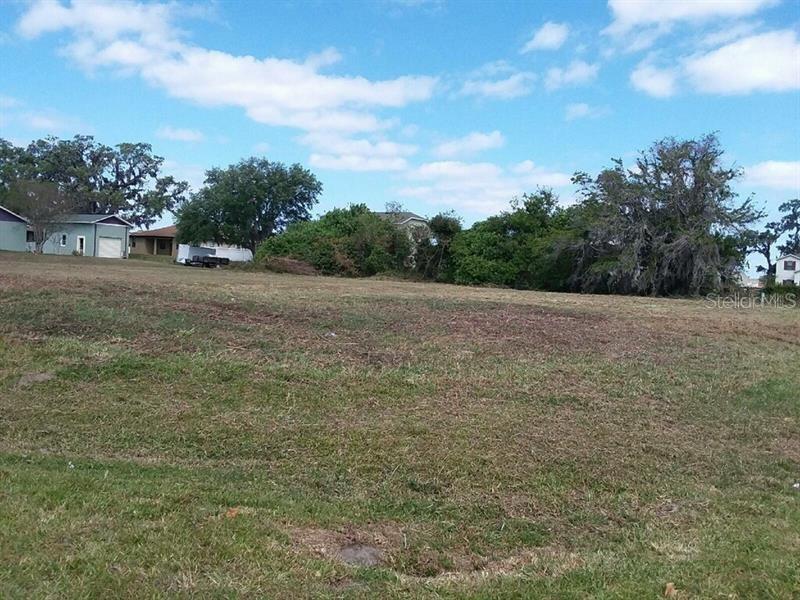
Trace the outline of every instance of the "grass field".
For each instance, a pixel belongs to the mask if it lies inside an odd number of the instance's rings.
[[[718,310],[701,301],[549,294],[374,280],[351,280],[188,268],[152,262],[0,255],[0,597],[412,597],[659,598],[672,582],[676,598],[790,598],[800,590],[800,407],[800,310]]]

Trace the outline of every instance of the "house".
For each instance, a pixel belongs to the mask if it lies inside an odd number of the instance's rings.
[[[130,234],[130,253],[136,255],[171,256],[179,262],[195,254],[210,255],[228,258],[234,262],[247,262],[252,260],[252,251],[225,244],[218,244],[211,242],[205,242],[196,247],[177,243],[177,229],[175,224],[157,229],[136,231]]]
[[[26,242],[27,232],[27,220],[21,216],[1,206],[0,207],[0,250],[24,252],[28,250]]]
[[[138,255],[145,254],[150,255],[177,256],[178,248],[176,241],[177,229],[175,225],[172,225],[158,229],[137,231],[130,234],[130,254],[134,254]]]
[[[128,254],[128,238],[132,224],[117,215],[79,214],[71,214],[59,219],[59,224],[55,226],[53,232],[43,246],[43,253],[67,255],[74,254],[104,258],[126,258]],[[33,242],[31,234],[29,241]]]
[[[775,282],[779,284],[791,284],[800,285],[800,255],[796,254],[789,254],[783,256],[778,259],[776,265]]]
[[[378,212],[374,213],[380,218],[389,221],[399,229],[404,231],[412,242],[414,247],[411,256],[411,262],[413,265],[413,257],[416,252],[416,245],[424,239],[430,238],[431,234],[428,222],[425,218],[411,212],[403,211],[397,212]]]
[[[406,265],[413,268],[416,264],[416,257],[418,246],[422,241],[431,237],[431,232],[427,220],[423,217],[411,212],[405,211],[399,211],[395,212],[377,212],[375,213],[379,218],[390,222],[400,230],[405,232],[411,243],[410,252],[405,261]]]
[[[49,235],[42,248],[44,254],[91,256],[105,258],[127,258],[128,237],[132,224],[118,215],[86,214],[69,214],[58,218],[58,222],[50,228]],[[33,251],[33,232],[26,219],[0,206],[0,249],[16,251]]]
[[[429,231],[428,222],[425,218],[411,212],[403,211],[398,212],[376,212],[375,214],[380,218],[389,221],[399,228],[408,232],[411,237],[415,229],[419,228],[427,232]]]

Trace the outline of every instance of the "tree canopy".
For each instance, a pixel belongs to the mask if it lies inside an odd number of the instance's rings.
[[[48,182],[57,186],[60,193],[72,203],[77,211],[95,213],[118,213],[138,227],[147,227],[153,224],[166,212],[172,212],[184,201],[188,183],[162,174],[164,159],[153,154],[151,145],[144,143],[123,143],[113,147],[96,142],[92,136],[78,135],[68,141],[52,137],[34,141],[26,147],[18,147],[6,140],[0,139],[0,202],[10,193],[15,182]]]
[[[777,247],[782,254],[800,254],[800,199],[792,199],[782,204],[779,209],[783,215],[779,226],[782,233],[787,234],[787,238],[785,242]]]
[[[455,239],[462,231],[462,220],[453,213],[439,213],[430,219],[427,227],[431,237],[416,240],[417,245],[415,257],[415,269],[424,277],[438,281],[453,282],[453,267],[452,246]]]
[[[256,251],[259,244],[277,232],[282,231],[290,224],[310,219],[310,209],[316,204],[322,191],[322,185],[313,173],[298,164],[288,166],[261,158],[250,158],[223,169],[215,168],[206,172],[205,185],[177,213],[178,238],[180,242],[197,243],[208,241],[236,245]]]
[[[633,169],[625,169],[620,160],[594,178],[579,172],[574,178],[583,198],[581,209],[591,214],[580,240],[573,248],[577,262],[571,281],[572,288],[583,291],[660,295],[678,294],[693,295],[716,290],[737,279],[745,256],[742,240],[749,226],[764,216],[754,209],[750,198],[740,202],[730,183],[741,174],[720,164],[723,153],[716,136],[709,135],[697,140],[680,141],[670,138],[658,142],[639,156]]]
[[[550,189],[540,189],[536,193],[526,194],[512,202],[510,210],[474,224],[472,228],[456,236],[452,243],[453,265],[453,278],[456,283],[469,284],[493,284],[528,289],[557,287],[561,284],[553,281],[556,276],[550,263],[552,255],[551,250],[557,236],[566,226],[568,212],[559,206],[556,195]]]
[[[274,257],[286,257],[300,260],[311,265],[321,273],[354,276],[367,276],[382,272],[402,270],[411,250],[411,242],[407,234],[388,221],[379,217],[362,204],[342,209],[333,209],[317,220],[290,225],[284,233],[269,239],[259,247],[255,261],[263,263]]]

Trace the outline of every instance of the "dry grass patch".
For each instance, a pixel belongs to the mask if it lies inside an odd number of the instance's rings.
[[[187,269],[166,264],[1,254],[0,285],[0,552],[0,595],[7,597],[172,597],[184,595],[228,597],[334,597],[656,597],[670,581],[686,597],[790,597],[800,578],[796,557],[800,507],[793,483],[800,481],[800,348],[798,311],[771,309],[752,311],[717,310],[700,301],[545,294],[379,280],[350,280],[225,270]],[[52,374],[22,386],[21,377]]]

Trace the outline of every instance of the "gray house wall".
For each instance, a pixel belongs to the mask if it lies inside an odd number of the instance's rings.
[[[27,224],[17,216],[0,207],[0,250],[21,251],[26,251],[26,238]]]
[[[128,248],[128,227],[119,225],[71,223],[58,225],[43,246],[43,254],[70,255],[78,249],[78,238],[81,236],[85,237],[85,256],[98,256],[99,237],[108,237],[120,239],[122,244],[123,256],[127,258]],[[66,236],[66,243],[62,246],[62,236]]]
[[[94,255],[94,224],[61,224],[54,227],[52,233],[45,242],[42,250],[44,254],[67,255],[72,255],[77,248],[78,236],[84,236],[86,240],[86,250],[85,255],[90,256]],[[66,236],[65,244],[61,246],[62,236]]]
[[[83,256],[100,256],[101,239],[108,238],[119,240],[119,249],[122,257],[128,257],[130,223],[115,215],[85,215],[77,214],[64,217],[65,223],[54,226],[41,251],[46,254],[71,255],[80,251],[79,238],[83,238]],[[0,206],[0,250],[21,251],[34,251],[34,244],[27,241],[28,231],[27,222],[19,216]],[[116,244],[106,244],[108,255]],[[101,219],[103,223],[94,222]]]

